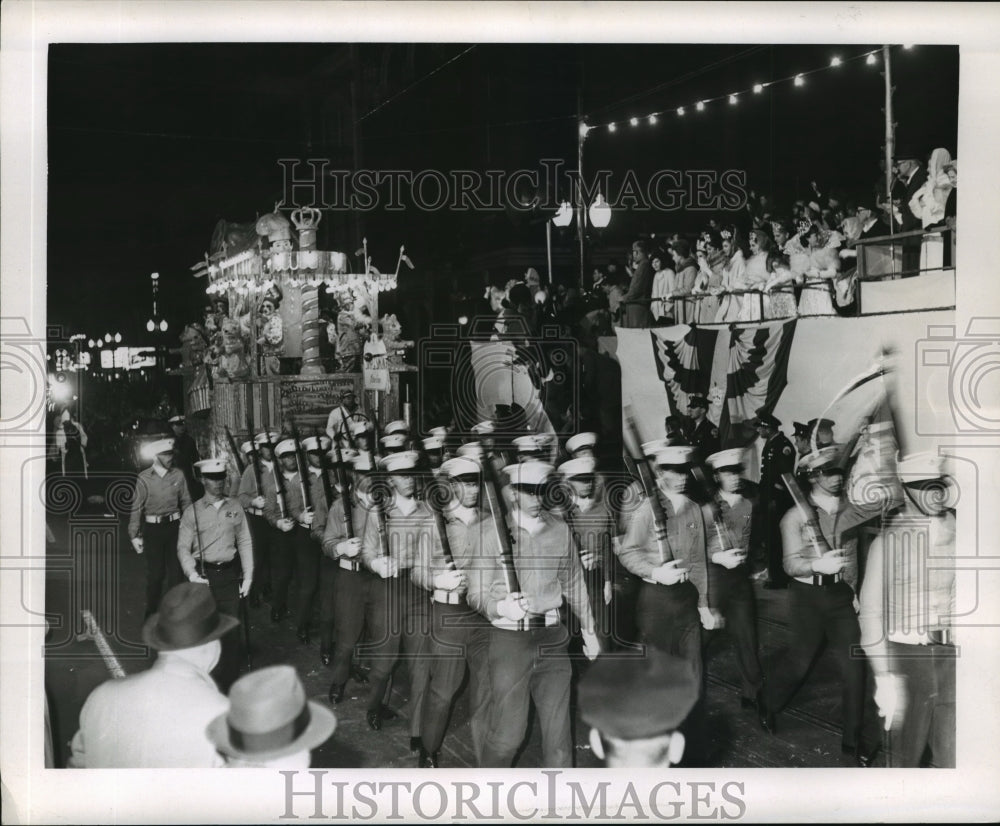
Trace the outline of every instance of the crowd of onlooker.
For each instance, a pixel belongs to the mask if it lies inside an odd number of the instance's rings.
[[[796,201],[783,211],[776,210],[768,197],[750,191],[745,212],[725,224],[714,219],[695,237],[676,233],[636,241],[623,271],[614,262],[593,272],[594,287],[604,295],[612,321],[623,328],[678,323],[722,323],[817,315],[854,314],[857,277],[911,276],[954,266],[957,163],[943,147],[930,154],[926,167],[913,155],[900,153],[894,166],[891,198],[886,197],[885,179],[867,195],[849,199],[835,189],[825,194],[813,181],[813,199]],[[891,234],[905,234],[894,245],[864,243]]]

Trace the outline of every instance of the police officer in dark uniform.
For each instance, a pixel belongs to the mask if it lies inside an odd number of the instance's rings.
[[[702,461],[708,456],[718,451],[720,447],[719,438],[719,431],[706,416],[709,405],[707,399],[700,395],[692,395],[689,399],[688,406],[690,414],[686,422],[686,430],[685,435],[688,445],[699,448],[699,457]]]
[[[174,435],[175,444],[174,453],[174,464],[184,475],[193,499],[197,500],[204,493],[200,483],[194,476],[194,466],[201,459],[195,441],[186,430],[186,418],[182,415],[177,415],[168,420]]]
[[[752,422],[765,443],[761,455],[761,469],[756,516],[758,530],[754,532],[764,542],[768,572],[768,580],[763,587],[770,589],[781,589],[787,586],[787,576],[784,572],[780,526],[781,518],[791,505],[791,501],[781,477],[783,473],[792,473],[795,457],[795,450],[789,440],[780,430],[781,421],[761,408]]]

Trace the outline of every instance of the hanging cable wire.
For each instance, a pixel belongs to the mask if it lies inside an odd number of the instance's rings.
[[[425,80],[441,71],[449,65],[470,52],[476,48],[476,43],[423,76],[414,81],[398,92],[382,102],[361,116],[355,123],[360,123]]]

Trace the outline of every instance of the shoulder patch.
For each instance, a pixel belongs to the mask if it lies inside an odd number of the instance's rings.
[[[713,436],[718,436],[719,432],[718,428],[714,428],[710,429]]]
[[[785,446],[783,449],[783,454],[786,455],[790,455],[792,452],[792,448],[789,446]]]

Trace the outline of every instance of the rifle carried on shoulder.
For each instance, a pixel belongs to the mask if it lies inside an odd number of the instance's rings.
[[[831,550],[830,546],[822,532],[819,523],[817,513],[791,473],[783,473],[781,477],[795,504],[805,521],[805,525],[811,543],[816,551],[822,555]]]
[[[638,471],[644,491],[652,509],[657,545],[661,563],[667,562],[672,556],[669,546],[667,523],[667,516],[660,497],[654,473],[647,458],[643,454],[641,447],[643,443],[636,424],[627,408],[625,416],[627,427],[637,449],[634,453],[633,447],[626,442],[626,448]]]
[[[311,509],[311,501],[306,486],[306,479],[308,464],[303,452],[298,429],[293,417],[289,416],[289,420],[290,430],[295,449],[295,453],[297,472],[303,510]]]
[[[483,476],[483,487],[501,551],[500,560],[506,586],[509,594],[521,593],[521,589],[516,569],[513,552],[514,541],[510,531],[505,504],[500,494],[499,485],[491,459],[484,451],[482,464]]]
[[[421,465],[425,468],[430,477],[429,481],[431,489],[430,495],[426,495],[424,498],[434,517],[437,533],[446,562],[448,570],[456,570],[456,566],[447,532],[447,522],[439,498],[434,493],[433,487],[437,481],[432,472],[428,455],[421,439],[416,439],[413,444],[420,457]]]
[[[242,455],[237,446],[234,438],[228,426],[225,426],[225,433],[230,450],[241,477],[245,467],[243,460]]]
[[[274,450],[274,446],[270,438],[270,432],[265,429],[264,433],[266,438],[264,445],[270,449],[272,455],[273,473],[275,479],[276,493],[276,498],[281,518],[286,518],[287,514],[287,495],[284,474]]]

